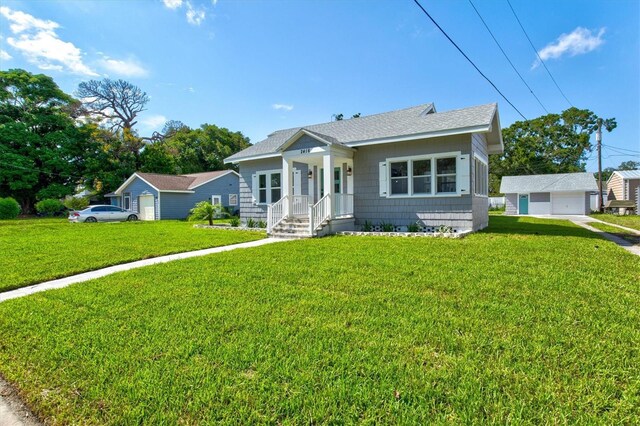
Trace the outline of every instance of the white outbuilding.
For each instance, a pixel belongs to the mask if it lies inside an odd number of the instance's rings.
[[[513,176],[503,176],[501,183],[500,192],[505,194],[505,214],[532,215],[584,215],[590,213],[590,202],[591,194],[598,191],[597,184],[593,173],[566,173],[560,174]]]

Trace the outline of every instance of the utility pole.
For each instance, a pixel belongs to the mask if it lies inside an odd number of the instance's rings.
[[[603,205],[602,175],[601,154],[601,147],[602,135],[601,128],[603,119],[597,118],[597,125],[596,136],[598,159],[598,187],[599,191],[598,198],[598,210],[601,214],[604,210]]]

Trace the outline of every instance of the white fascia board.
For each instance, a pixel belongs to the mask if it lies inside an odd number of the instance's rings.
[[[187,190],[158,190],[159,193],[163,192],[166,193],[195,193],[195,191]]]
[[[136,172],[127,179],[114,193],[118,195],[122,195],[122,190],[132,182],[136,177],[143,181],[144,182],[152,188],[158,192],[160,192],[159,189],[140,176]]]
[[[239,178],[241,176],[236,172],[233,170],[227,170],[226,172],[219,175],[202,183],[192,187],[189,188],[191,189],[195,189],[201,186],[211,182],[215,180],[224,176],[226,176],[231,173],[235,173]]]
[[[489,127],[489,132],[492,132],[494,129],[494,120],[496,124],[496,126],[495,127],[497,131],[499,143],[500,151],[498,152],[493,152],[496,153],[500,153],[504,152],[504,145],[502,135],[500,122],[498,109],[496,104],[496,106],[495,111]]]
[[[400,142],[447,136],[473,133],[488,132],[491,126],[483,125],[481,126],[477,126],[455,129],[450,129],[438,131],[401,136],[368,140],[364,141],[348,142],[344,144],[348,147],[353,147]]]
[[[294,143],[304,135],[306,135],[325,144],[329,146],[333,144],[332,143],[304,129],[301,129],[293,135],[277,148],[277,152],[282,152]]]
[[[278,157],[282,156],[281,155],[280,153],[270,153],[268,154],[264,154],[239,158],[228,161],[226,158],[224,161],[225,164],[238,164],[245,161],[248,161],[264,159]]]

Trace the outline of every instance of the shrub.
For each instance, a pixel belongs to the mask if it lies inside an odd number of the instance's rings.
[[[259,220],[257,223],[257,227],[260,228],[266,228],[267,226],[266,222],[262,220]]]
[[[373,228],[373,224],[367,220],[366,219],[362,226],[362,231],[365,232],[371,232]]]
[[[393,232],[395,229],[394,225],[390,223],[382,222],[381,221],[380,226],[382,232]]]
[[[213,224],[213,219],[220,216],[222,210],[219,204],[214,205],[208,201],[201,201],[196,204],[193,209],[190,210],[189,221],[200,220],[208,220],[210,226],[214,225]]]
[[[250,228],[255,228],[257,225],[253,218],[248,218],[246,224],[247,227]]]
[[[67,196],[63,203],[66,208],[73,210],[83,210],[89,206],[89,201],[87,197],[75,197]]]
[[[35,208],[38,213],[43,216],[54,216],[62,212],[65,208],[64,204],[60,201],[56,199],[45,199],[35,204]]]
[[[10,197],[6,198],[0,198],[0,219],[14,219],[17,217],[21,210],[20,206],[16,200]]]
[[[421,226],[419,222],[415,222],[408,225],[407,226],[407,231],[412,233],[419,232]]]
[[[240,219],[236,216],[234,216],[230,218],[229,221],[230,226],[234,227],[238,227],[240,223]]]

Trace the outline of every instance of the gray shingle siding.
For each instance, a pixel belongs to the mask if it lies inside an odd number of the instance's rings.
[[[229,207],[229,194],[239,194],[239,180],[235,174],[230,173],[194,189],[195,193],[180,193],[162,192],[160,202],[162,219],[185,219],[196,203],[202,201],[212,201],[212,195],[220,195],[223,207]],[[231,206],[238,210],[240,206]]]
[[[488,161],[488,146],[486,136],[482,134],[475,133],[471,135],[471,146],[473,154],[470,159],[470,176],[472,185],[471,197],[472,195],[473,221],[473,231],[483,229],[488,226],[489,219],[488,210],[488,196],[479,196],[475,195],[475,190],[476,186],[475,177],[476,168],[474,158],[474,154]]]
[[[266,220],[267,216],[267,205],[254,205],[252,191],[252,175],[259,171],[282,169],[282,160],[279,156],[278,158],[271,158],[260,160],[247,161],[240,163],[240,180],[239,184],[240,194],[240,215],[243,222],[250,218],[257,220]]]
[[[323,143],[314,138],[310,137],[310,136],[306,134],[302,136],[284,151],[294,151],[304,149],[308,149],[316,147],[322,147],[327,145]]]
[[[472,195],[449,197],[417,198],[388,198],[379,196],[379,162],[386,161],[387,158],[420,155],[425,155],[459,151],[463,154],[469,154],[471,150],[471,137],[467,135],[454,136],[428,139],[401,143],[376,145],[359,147],[354,156],[354,207],[357,227],[366,221],[376,224],[383,221],[402,226],[421,220],[426,226],[436,226],[443,225],[463,229],[470,229],[474,228],[472,208]]]
[[[505,214],[508,215],[513,215],[517,214],[517,210],[518,194],[516,193],[507,193],[509,194],[505,194]]]

